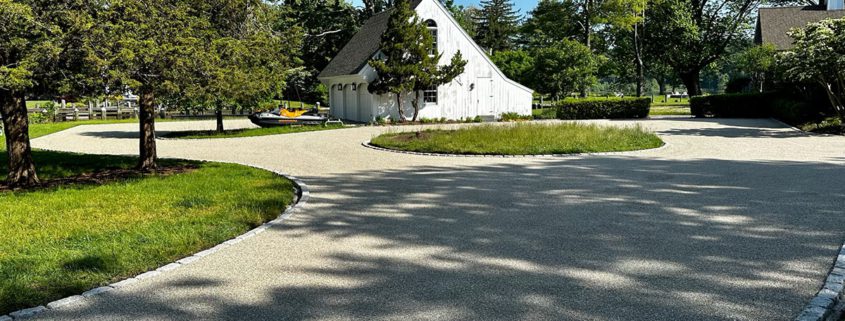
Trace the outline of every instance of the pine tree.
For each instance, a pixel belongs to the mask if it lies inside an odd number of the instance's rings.
[[[515,36],[518,31],[518,11],[515,10],[513,4],[510,0],[481,0],[481,8],[475,18],[477,27],[478,36],[476,40],[480,45],[490,51],[491,54],[498,51],[508,50],[512,48]]]

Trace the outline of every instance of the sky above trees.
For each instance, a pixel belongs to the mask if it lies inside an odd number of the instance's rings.
[[[519,15],[524,15],[526,14],[535,8],[539,0],[512,0],[515,8],[519,10]],[[480,0],[455,0],[455,4],[466,6],[472,5],[478,7],[479,7]],[[356,6],[362,6],[362,0],[351,0],[352,4]]]

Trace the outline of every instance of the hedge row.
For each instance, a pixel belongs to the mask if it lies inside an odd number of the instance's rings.
[[[615,98],[611,99],[603,98],[593,99],[565,100],[557,104],[557,118],[565,120],[584,119],[613,119],[636,118],[643,118],[648,117],[650,110],[651,102],[650,98]]]
[[[817,119],[826,112],[829,106],[823,102],[811,102],[798,96],[779,93],[744,93],[693,97],[690,101],[691,113],[697,117],[744,118],[776,118],[791,124],[799,124]]]

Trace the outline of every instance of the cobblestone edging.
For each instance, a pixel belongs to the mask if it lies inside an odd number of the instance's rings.
[[[809,302],[802,311],[795,319],[797,321],[838,321],[845,309],[845,272],[845,243],[840,249],[834,265],[828,275],[822,288]]]
[[[47,311],[60,309],[67,306],[80,303],[90,297],[96,296],[140,282],[150,279],[192,263],[212,254],[264,232],[271,227],[280,226],[287,219],[302,208],[310,200],[310,189],[302,180],[278,171],[254,165],[235,163],[242,165],[268,171],[292,181],[296,192],[296,197],[293,203],[280,214],[277,218],[234,238],[212,247],[158,268],[118,282],[89,290],[81,294],[60,299],[41,306],[14,311],[6,315],[0,315],[0,321],[8,321],[26,319]]]
[[[669,144],[665,142],[659,147],[647,149],[630,151],[616,152],[579,153],[565,154],[517,155],[505,155],[461,154],[435,153],[430,153],[407,151],[385,148],[377,146],[371,144],[371,141],[362,142],[362,146],[375,150],[386,152],[422,156],[450,157],[473,158],[471,157],[480,158],[559,158],[568,157],[591,156],[601,156],[624,155],[647,151],[655,151],[667,148]]]

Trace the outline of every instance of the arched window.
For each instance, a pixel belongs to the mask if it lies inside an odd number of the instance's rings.
[[[432,37],[433,44],[432,45],[432,50],[428,53],[433,56],[437,54],[438,52],[438,38],[437,25],[435,21],[431,20],[427,20],[426,22],[427,28]]]

